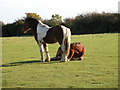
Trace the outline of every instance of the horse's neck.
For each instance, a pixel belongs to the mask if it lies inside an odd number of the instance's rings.
[[[39,41],[43,40],[43,38],[47,35],[47,31],[51,28],[47,25],[45,24],[43,24],[40,20],[37,26],[37,31],[38,39]]]

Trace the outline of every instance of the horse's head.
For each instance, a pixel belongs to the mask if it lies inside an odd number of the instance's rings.
[[[36,19],[32,18],[26,18],[24,22],[24,24],[22,28],[23,28],[24,32],[25,33],[30,30],[36,28],[37,24],[38,24],[38,21]]]

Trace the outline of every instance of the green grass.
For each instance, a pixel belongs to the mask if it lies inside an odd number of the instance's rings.
[[[60,61],[43,62],[39,62],[40,58],[39,48],[33,37],[6,37],[2,38],[2,87],[5,88],[118,88],[118,34],[116,33],[114,34],[97,34],[91,35],[93,34],[87,35],[72,35],[71,42],[78,42],[80,41],[84,46],[86,50],[86,53],[83,61],[73,61],[60,63]],[[49,50],[51,57],[54,57],[59,46],[58,44],[51,44],[53,45],[49,45]]]

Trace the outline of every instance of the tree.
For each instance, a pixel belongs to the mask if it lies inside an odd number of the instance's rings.
[[[50,19],[56,22],[62,22],[62,17],[57,14],[53,15],[52,14],[52,19]]]
[[[52,16],[52,17],[49,21],[49,25],[51,26],[55,26],[61,24],[62,22],[62,17],[57,14],[53,15]]]
[[[64,23],[63,24],[67,27],[71,28],[72,25],[74,21],[74,18],[66,18],[65,20],[64,18]]]
[[[35,13],[25,13],[27,16],[28,19],[29,17],[34,18],[38,20],[41,20],[41,17]]]

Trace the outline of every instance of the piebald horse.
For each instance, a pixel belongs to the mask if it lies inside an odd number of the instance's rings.
[[[62,25],[58,25],[54,27],[50,27],[47,25],[41,22],[41,21],[34,18],[28,17],[30,18],[26,18],[24,22],[23,28],[24,32],[25,33],[30,30],[31,30],[33,34],[35,39],[37,42],[40,49],[41,57],[40,61],[43,62],[45,61],[44,55],[44,51],[45,50],[46,55],[47,57],[47,61],[50,62],[50,56],[48,52],[48,45],[46,44],[50,44],[58,42],[62,50],[62,53],[61,62],[66,62],[70,60],[66,57],[69,55],[70,45],[70,41],[71,33],[70,29]],[[43,51],[43,46],[44,48],[44,50]]]

